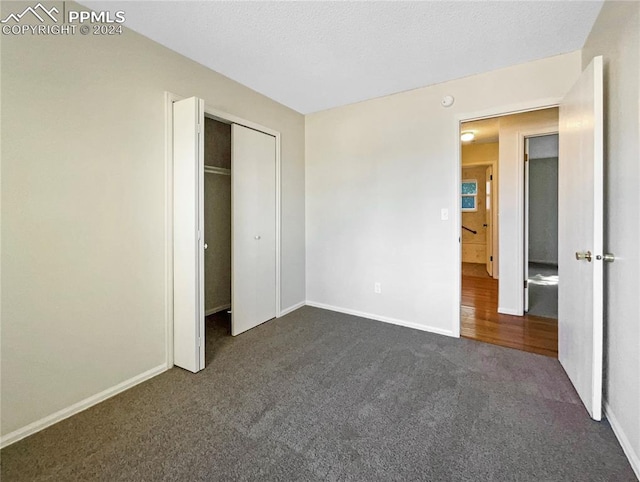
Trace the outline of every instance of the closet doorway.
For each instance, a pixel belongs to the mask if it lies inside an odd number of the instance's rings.
[[[204,232],[204,315],[208,316],[231,309],[231,198],[231,125],[206,117],[204,121]]]
[[[547,318],[558,319],[558,174],[559,138],[558,133],[534,136],[525,138],[525,193],[524,226],[525,230],[524,265],[525,280],[524,301],[524,310],[527,314]]]
[[[170,145],[167,175],[171,177],[172,193],[171,223],[172,267],[171,291],[172,311],[168,307],[167,356],[169,362],[195,373],[205,367],[205,316],[231,310],[231,334],[235,336],[279,315],[280,283],[279,263],[280,255],[279,225],[280,217],[280,166],[279,133],[231,115],[206,107],[200,98],[179,99],[167,94]]]

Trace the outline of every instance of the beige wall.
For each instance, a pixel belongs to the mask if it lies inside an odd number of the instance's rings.
[[[3,36],[1,48],[2,139],[2,435],[9,433],[165,363],[166,256],[165,251],[165,91],[204,98],[208,105],[282,132],[282,307],[286,307],[305,300],[304,209],[304,116],[128,30],[121,36]]]
[[[523,138],[534,133],[558,132],[558,108],[553,108],[501,117],[499,127],[499,252],[500,257],[499,272],[499,311],[506,314],[522,315],[524,311],[523,294],[524,266],[524,166],[523,161],[524,145]]]
[[[459,314],[459,233],[456,221],[460,171],[457,157],[459,140],[457,120],[510,111],[516,107],[561,98],[578,77],[580,70],[580,52],[559,56],[313,114],[306,117],[307,300],[316,304],[364,314],[442,333],[456,333]],[[456,101],[450,109],[439,105],[444,95],[453,95]],[[449,210],[449,220],[441,220],[442,208]],[[382,293],[374,293],[375,282],[381,283]]]
[[[605,250],[616,254],[616,262],[605,266],[605,393],[606,413],[639,478],[640,472],[640,308],[638,302],[638,274],[640,270],[640,258],[637,241],[640,237],[640,192],[638,188],[640,172],[640,3],[606,1],[585,45],[582,55],[582,64],[585,68],[594,56],[604,55],[605,135]]]
[[[462,144],[462,164],[477,164],[483,162],[497,162],[499,158],[499,144],[496,142],[492,143]]]

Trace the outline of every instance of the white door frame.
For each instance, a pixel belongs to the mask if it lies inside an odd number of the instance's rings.
[[[473,161],[466,164],[461,164],[461,168],[474,167],[492,167],[493,173],[493,180],[494,184],[492,184],[493,190],[491,194],[492,213],[491,220],[492,224],[491,228],[492,232],[492,250],[494,259],[492,279],[498,279],[498,273],[496,268],[499,264],[499,253],[498,246],[499,242],[498,233],[498,216],[499,194],[499,189],[498,185],[499,179],[498,160],[497,160],[481,161]],[[462,242],[459,243],[462,250]]]
[[[557,107],[562,99],[561,97],[555,97],[501,106],[497,106],[474,112],[460,113],[454,116],[454,123],[451,130],[451,137],[455,147],[455,165],[454,188],[455,198],[452,204],[455,210],[452,238],[452,243],[457,243],[458,248],[454,257],[454,272],[458,281],[456,285],[456,297],[457,302],[453,308],[453,316],[454,324],[452,336],[460,338],[460,327],[461,319],[460,308],[461,304],[462,256],[461,230],[462,222],[461,210],[460,189],[462,162],[462,154],[460,137],[461,129],[461,123],[471,121]],[[519,198],[523,198],[524,181],[522,173],[520,174],[517,189]],[[518,224],[523,227],[523,215],[524,207],[523,203],[519,203],[518,210]],[[520,246],[524,235],[521,228]],[[521,270],[524,264],[520,263]],[[518,168],[523,170],[522,165]]]
[[[186,98],[170,92],[165,92],[165,300],[165,334],[166,342],[165,353],[166,365],[168,369],[174,366],[173,327],[174,323],[173,312],[173,293],[174,289],[173,264],[173,134],[173,103]],[[276,224],[275,228],[276,242],[276,275],[275,294],[276,318],[282,316],[281,303],[281,136],[280,132],[259,124],[211,107],[205,103],[205,116],[227,124],[235,123],[273,136],[276,140]]]

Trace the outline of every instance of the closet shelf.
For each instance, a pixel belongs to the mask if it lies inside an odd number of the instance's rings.
[[[204,168],[204,172],[209,174],[226,175],[230,176],[231,174],[231,170],[229,169],[218,167],[205,165]]]

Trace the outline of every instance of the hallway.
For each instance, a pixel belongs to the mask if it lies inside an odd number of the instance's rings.
[[[497,313],[498,299],[498,281],[491,278],[474,264],[463,262],[462,279],[461,326],[461,336],[476,340],[557,358],[557,320],[529,315],[521,317]]]

